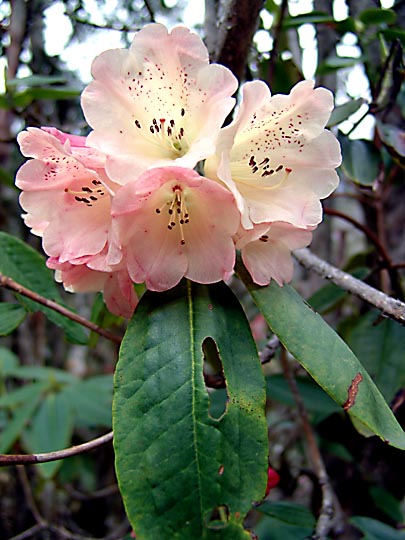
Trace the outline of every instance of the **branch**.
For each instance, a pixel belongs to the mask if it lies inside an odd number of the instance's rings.
[[[83,317],[75,313],[53,301],[46,298],[34,292],[1,273],[0,274],[0,286],[22,295],[61,314],[62,315],[82,325],[104,337],[118,344],[121,344],[121,338],[118,336],[108,331],[89,321]]]
[[[294,252],[294,256],[302,266],[309,270],[313,270],[324,279],[328,279],[341,288],[351,293],[379,309],[386,315],[405,326],[405,303],[393,298],[355,278],[349,274],[337,268],[316,256],[309,249],[301,249]]]
[[[152,7],[149,1],[150,0],[144,0],[144,4],[148,12],[150,19],[151,22],[155,22],[155,15]]]
[[[294,400],[296,404],[307,446],[308,455],[318,480],[322,495],[321,506],[314,534],[310,537],[314,540],[326,540],[328,533],[333,529],[341,529],[340,524],[337,523],[337,517],[341,516],[340,506],[332,487],[311,425],[309,420],[307,411],[298,388],[298,386],[287,358],[286,349],[282,347],[280,357],[283,371]]]
[[[382,243],[380,241],[377,235],[368,227],[359,222],[350,216],[332,208],[326,207],[324,209],[324,214],[340,218],[352,224],[356,228],[364,233],[367,238],[373,243],[378,252],[380,256],[384,261],[387,268],[389,268],[393,265],[391,259]]]
[[[46,453],[30,454],[8,454],[10,455],[0,454],[0,466],[18,465],[22,465],[51,462],[83,453],[96,448],[112,440],[113,436],[113,432],[111,430],[110,432],[102,436],[82,444],[73,446],[65,449]]]
[[[206,0],[206,19],[205,23],[207,44],[212,62],[219,63],[229,68],[240,81],[244,79],[248,55],[254,34],[257,28],[260,11],[264,6],[264,0]]]

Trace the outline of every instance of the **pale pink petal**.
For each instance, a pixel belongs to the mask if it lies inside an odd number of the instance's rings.
[[[295,228],[288,223],[277,222],[270,224],[261,224],[247,231],[241,228],[238,233],[235,239],[236,243],[236,248],[241,249],[242,259],[254,282],[259,285],[266,286],[273,279],[281,286],[285,283],[291,281],[293,274],[293,262],[291,254],[293,250],[307,246],[310,242],[312,237],[311,231],[302,229]]]
[[[110,209],[112,192],[116,187],[107,177],[103,168],[106,159],[99,152],[84,146],[85,139],[72,136],[51,128],[42,129],[30,128],[19,135],[18,140],[25,156],[35,158],[26,162],[17,172],[16,185],[23,191],[20,197],[20,204],[25,211],[24,220],[34,233],[43,236],[43,247],[47,254],[58,259],[62,263],[88,255],[96,255],[104,250],[109,240],[111,225]],[[118,257],[113,256],[115,263]]]
[[[135,292],[134,285],[128,274],[127,270],[123,269],[109,274],[108,278],[105,283],[103,293],[104,300],[110,312],[118,316],[129,318],[131,317],[138,301],[137,296]]]
[[[136,181],[123,186],[114,199],[112,208],[113,222],[117,230],[116,234],[120,238],[131,278],[136,282],[145,281],[148,288],[159,291],[169,289],[178,283],[183,276],[201,283],[211,283],[227,278],[233,269],[235,253],[232,237],[237,229],[240,216],[230,192],[213,181],[200,176],[193,170],[176,167],[168,167],[149,170]]]
[[[55,279],[63,284],[66,290],[70,292],[103,292],[104,300],[109,310],[115,315],[127,318],[131,317],[138,300],[131,280],[125,267],[119,266],[110,272],[104,272],[92,270],[86,264],[79,264],[75,265],[68,263],[60,263],[54,258],[49,258],[47,262],[48,267],[55,270]]]
[[[313,88],[313,81],[304,81],[296,85],[289,95],[270,96],[270,91],[264,83],[256,81],[244,85],[242,102],[236,119],[230,126],[222,129],[218,139],[216,156],[208,158],[205,165],[205,174],[224,183],[234,195],[242,215],[242,224],[247,229],[260,222],[281,221],[290,222],[298,227],[314,226],[322,219],[320,199],[326,197],[338,186],[338,176],[334,170],[341,162],[340,148],[336,138],[324,128],[333,107],[332,93],[323,88]],[[286,196],[293,199],[284,200]],[[295,192],[297,196],[294,203]]]
[[[234,104],[232,96],[237,87],[237,80],[226,67],[208,63],[208,53],[200,38],[183,27],[174,28],[170,33],[162,24],[150,24],[137,33],[129,50],[109,50],[97,57],[93,63],[92,72],[94,79],[82,94],[82,105],[86,119],[94,130],[88,137],[88,144],[110,155],[105,169],[114,181],[124,184],[148,168],[166,165],[179,165],[191,168],[214,151],[215,140],[221,126]]]

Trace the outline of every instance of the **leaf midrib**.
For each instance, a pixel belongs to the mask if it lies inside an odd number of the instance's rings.
[[[201,529],[203,529],[203,504],[202,497],[201,474],[198,446],[197,426],[196,409],[196,395],[197,391],[195,382],[196,380],[196,372],[195,337],[193,302],[192,297],[191,283],[187,280],[186,284],[187,288],[187,296],[188,308],[189,324],[191,355],[192,362],[191,377],[192,399],[192,414],[193,436],[194,453],[197,471],[198,487],[198,493],[201,521]]]

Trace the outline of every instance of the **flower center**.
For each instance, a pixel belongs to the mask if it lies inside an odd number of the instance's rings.
[[[184,225],[187,225],[190,221],[185,199],[185,195],[181,186],[176,184],[172,189],[172,196],[160,208],[156,208],[155,211],[158,215],[165,211],[167,212],[169,219],[167,227],[169,231],[177,230],[177,226],[180,231],[180,241],[181,245],[185,245],[184,229]]]
[[[168,119],[162,118],[158,120],[154,117],[151,123],[145,127],[137,118],[134,122],[134,124],[151,143],[165,149],[170,157],[174,159],[185,155],[189,149],[189,145],[186,139],[184,127],[173,119]],[[180,116],[184,117],[185,113],[185,109],[181,107]]]
[[[232,175],[236,182],[256,187],[260,189],[274,189],[284,183],[289,175],[292,171],[291,167],[286,167],[282,164],[274,165],[271,164],[271,159],[267,156],[259,158],[252,154],[248,158],[231,163],[231,167]]]

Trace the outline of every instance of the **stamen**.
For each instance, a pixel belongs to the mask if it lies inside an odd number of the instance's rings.
[[[172,188],[173,194],[171,200],[167,201],[159,208],[155,208],[155,212],[159,214],[166,208],[169,219],[167,226],[168,231],[172,231],[178,225],[180,236],[180,244],[185,245],[186,243],[184,231],[184,226],[190,222],[189,216],[181,186],[177,185]]]
[[[74,198],[77,202],[81,202],[88,206],[92,206],[94,202],[98,201],[99,198],[104,196],[105,194],[104,186],[96,190],[91,189],[89,186],[82,186],[80,190],[75,190],[68,188],[69,187],[64,188],[64,193],[75,196]],[[90,182],[95,186],[103,185],[99,180],[94,179]]]

